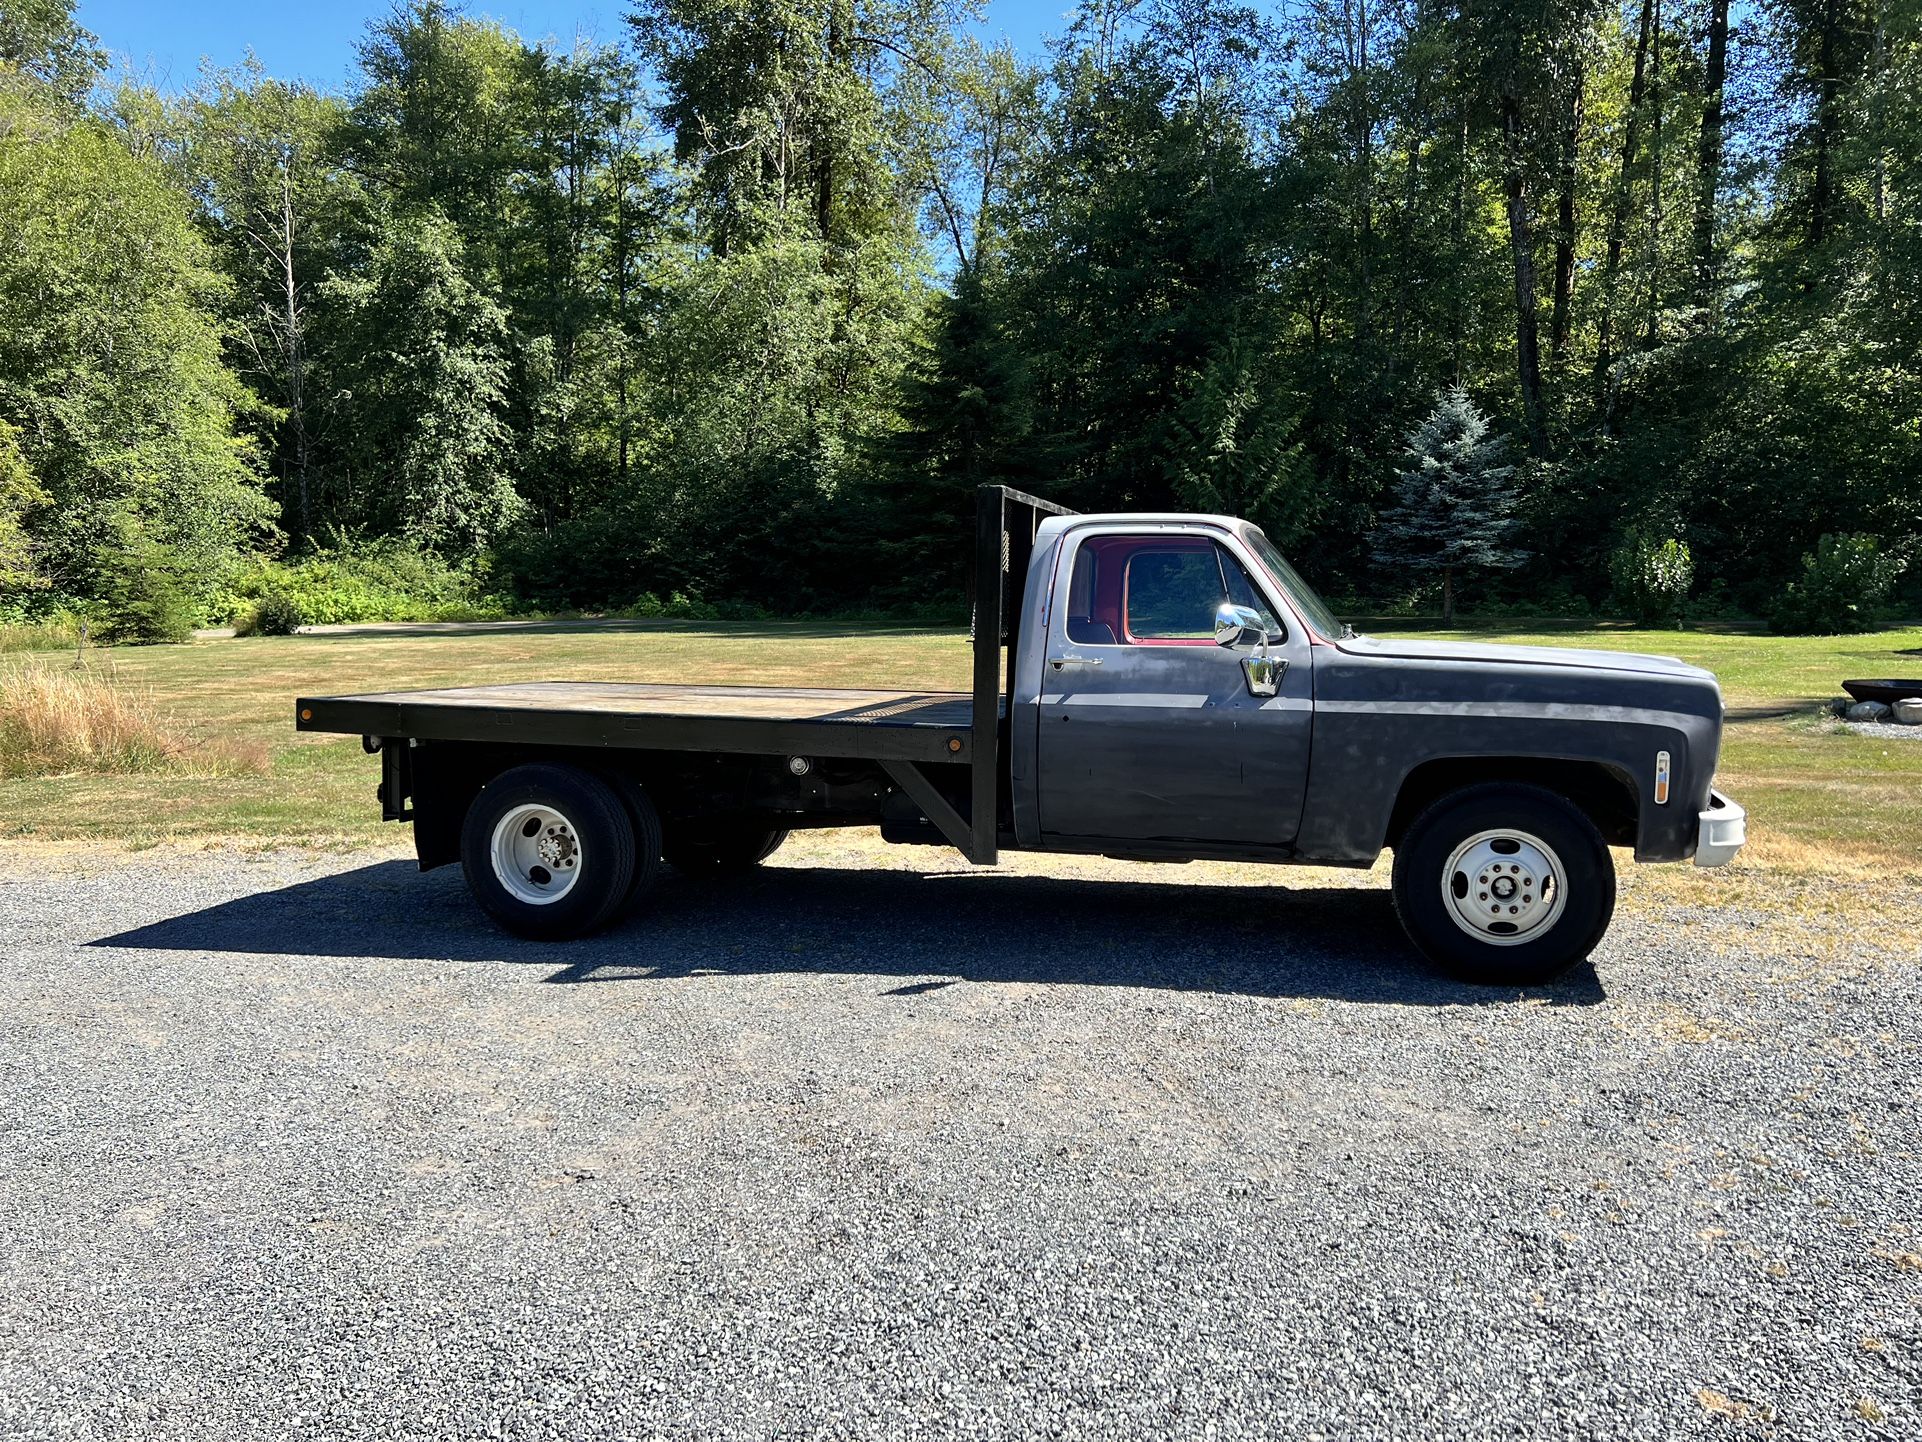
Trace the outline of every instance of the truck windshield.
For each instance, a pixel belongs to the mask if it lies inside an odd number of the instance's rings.
[[[1346,634],[1352,634],[1258,528],[1250,526],[1243,532],[1261,564],[1287,593],[1312,627],[1326,638],[1337,639]]]

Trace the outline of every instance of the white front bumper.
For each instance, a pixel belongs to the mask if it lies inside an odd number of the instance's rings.
[[[1746,812],[1741,806],[1719,791],[1711,790],[1708,809],[1698,813],[1698,837],[1694,860],[1696,865],[1706,867],[1725,865],[1742,848],[1746,839]]]

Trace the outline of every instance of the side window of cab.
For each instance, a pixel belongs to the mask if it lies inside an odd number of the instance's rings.
[[[1097,541],[1085,541],[1077,549],[1073,563],[1065,625],[1067,641],[1081,645],[1115,645],[1120,644],[1118,630],[1111,620],[1099,618],[1096,613],[1101,548]]]
[[[1271,633],[1280,636],[1284,629],[1240,562],[1219,543],[1200,536],[1096,536],[1082,541],[1073,559],[1065,619],[1066,640],[1083,646],[1212,646],[1216,613],[1225,602],[1255,609]]]
[[[1142,549],[1129,556],[1125,580],[1125,611],[1127,636],[1132,643],[1212,639],[1215,614],[1225,595],[1221,572],[1213,549],[1185,548],[1177,549]]]

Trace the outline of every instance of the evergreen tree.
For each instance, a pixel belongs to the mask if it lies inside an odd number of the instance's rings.
[[[1376,537],[1375,555],[1378,563],[1400,569],[1441,573],[1444,623],[1454,620],[1455,576],[1459,570],[1508,568],[1520,564],[1526,554],[1508,544],[1515,529],[1514,513],[1518,497],[1516,468],[1506,460],[1508,438],[1491,432],[1490,424],[1461,387],[1442,390],[1432,411],[1408,437],[1407,455],[1412,464],[1398,472],[1392,507],[1382,517]]]
[[[1276,394],[1239,340],[1230,340],[1202,369],[1169,417],[1170,488],[1176,507],[1197,512],[1236,515],[1255,520],[1277,544],[1292,545],[1316,519],[1323,503],[1298,437],[1299,416],[1286,397]]]
[[[1251,12],[1225,7],[1165,4],[1145,7],[1122,29],[1120,11],[1090,8],[1057,55],[1043,137],[1009,205],[1006,280],[997,287],[999,308],[1034,377],[1037,430],[1058,460],[1053,491],[1088,509],[1165,509],[1230,494],[1252,503],[1289,472],[1283,463],[1296,417],[1293,399],[1278,381],[1277,350],[1289,319],[1277,310],[1267,276],[1280,222],[1275,194],[1254,152],[1253,125],[1260,95],[1258,60],[1269,35]],[[1214,42],[1184,48],[1182,22],[1202,25]],[[1262,485],[1237,474],[1252,441]]]
[[[931,336],[904,382],[903,429],[885,439],[878,454],[883,478],[865,499],[878,511],[872,522],[884,548],[875,569],[902,577],[904,597],[919,601],[961,594],[969,568],[977,486],[998,483],[1029,491],[1049,487],[1047,449],[1032,433],[1033,401],[1022,356],[1006,335],[991,298],[990,280],[977,265],[958,274],[953,294],[936,301]]]

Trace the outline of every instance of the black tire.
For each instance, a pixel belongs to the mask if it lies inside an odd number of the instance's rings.
[[[646,899],[659,880],[663,869],[663,827],[657,809],[641,785],[630,778],[610,773],[603,778],[615,792],[626,809],[635,837],[635,857],[633,877],[626,900],[628,906],[637,905]]]
[[[606,781],[573,767],[554,764],[532,764],[513,768],[488,783],[471,804],[463,825],[461,844],[462,867],[471,891],[486,912],[509,931],[532,939],[561,940],[589,934],[608,922],[629,896],[636,865],[636,834],[627,809]],[[523,860],[508,856],[496,867],[496,843]],[[557,888],[552,900],[533,899],[551,885]],[[525,814],[522,822],[508,826],[517,811]]]
[[[1431,960],[1459,979],[1482,984],[1522,986],[1546,982],[1587,957],[1604,935],[1612,916],[1616,893],[1613,860],[1602,837],[1588,817],[1567,800],[1537,786],[1498,783],[1468,787],[1440,798],[1415,819],[1396,849],[1393,876],[1394,907],[1409,938]],[[1557,863],[1564,881],[1552,890],[1545,880],[1537,890],[1536,873],[1551,877]],[[1451,859],[1466,845],[1467,868],[1450,868]],[[1531,921],[1530,907],[1542,906]]]
[[[732,827],[706,830],[687,829],[667,837],[665,859],[683,873],[696,876],[743,872],[757,865],[781,846],[789,834],[786,830]]]

